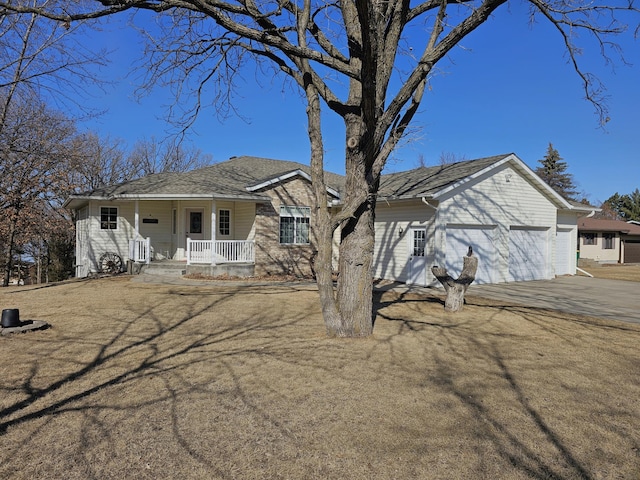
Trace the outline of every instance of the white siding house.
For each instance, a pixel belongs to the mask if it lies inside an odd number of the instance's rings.
[[[563,199],[538,177],[515,154],[511,154],[436,167],[424,168],[383,176],[377,208],[376,224],[375,277],[422,285],[435,285],[436,281],[431,272],[431,267],[444,265],[452,276],[457,277],[462,269],[463,257],[471,246],[479,261],[476,283],[489,283],[549,279],[557,275],[576,274],[575,249],[570,247],[570,242],[575,242],[577,217],[592,210],[588,207],[576,205]]]
[[[65,204],[76,211],[77,224],[76,267],[77,277],[101,270],[100,259],[105,252],[119,256],[125,262],[174,259],[190,265],[196,263],[213,267],[226,263],[250,263],[258,274],[287,273],[312,274],[315,251],[311,215],[313,200],[308,167],[298,163],[249,157],[240,157],[191,172],[160,174],[70,197]],[[592,208],[571,203],[559,196],[513,153],[453,164],[383,175],[377,200],[375,227],[374,277],[420,285],[437,284],[430,267],[443,265],[455,277],[460,273],[463,258],[470,246],[479,259],[476,282],[485,283],[546,279],[576,272],[577,217],[590,213]],[[335,208],[340,208],[340,190],[344,184],[344,177],[326,172],[330,185],[328,192]],[[339,234],[336,230],[334,238],[336,256]]]
[[[225,273],[230,270],[218,267],[232,264],[242,271],[262,275],[276,273],[307,275],[311,274],[314,251],[312,235],[305,234],[308,230],[312,193],[308,166],[293,162],[252,157],[235,157],[230,160],[189,172],[177,173],[161,173],[71,196],[65,203],[66,207],[76,211],[76,276],[81,277],[104,270],[103,258],[119,258],[122,266],[170,259],[184,263],[200,273],[215,274]],[[338,199],[343,176],[327,173],[330,199]]]

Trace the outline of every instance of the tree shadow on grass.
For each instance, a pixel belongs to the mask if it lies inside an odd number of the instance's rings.
[[[439,355],[433,341],[429,343],[435,363],[435,370],[428,379],[440,389],[456,398],[474,420],[482,438],[490,441],[494,449],[507,463],[529,478],[558,480],[570,478],[590,479],[599,478],[574,451],[576,439],[563,437],[554,426],[555,412],[544,412],[534,406],[519,380],[520,372],[514,373],[509,366],[514,354],[512,350],[508,362],[501,351],[503,338],[513,343],[518,341],[516,328],[506,331],[484,327],[494,321],[504,322],[507,316],[529,324],[547,338],[555,337],[557,342],[571,349],[587,350],[582,343],[581,331],[598,339],[600,332],[614,331],[638,333],[638,329],[630,326],[565,314],[557,311],[519,305],[494,304],[472,297],[465,308],[467,316],[452,314],[433,315],[433,307],[443,305],[444,301],[428,294],[397,293],[395,297],[379,292],[376,296],[378,321],[385,321],[397,325],[395,336],[405,336],[408,331],[424,332],[438,344],[446,343],[447,355]],[[511,409],[525,420],[524,430],[516,429],[503,414]],[[494,404],[484,401],[483,395],[490,395],[490,388],[498,388],[502,393],[496,397],[509,402]],[[612,355],[625,355],[617,351],[617,346],[604,342],[598,348]],[[482,309],[490,314],[487,320],[472,319],[474,309]],[[486,367],[473,366],[468,371],[455,365],[479,362]],[[557,405],[561,409],[567,409],[568,415],[575,408],[570,405]],[[625,429],[619,429],[619,438],[629,436]],[[399,305],[410,308],[396,311],[389,308]],[[531,442],[535,437],[545,448]],[[469,377],[475,368],[479,377]],[[623,442],[637,445],[633,441],[626,438]],[[609,415],[615,415],[613,406]],[[522,334],[522,342],[528,337]],[[392,344],[393,337],[386,341]],[[609,429],[615,428],[615,421]]]
[[[76,413],[84,414],[86,425],[82,427],[82,436],[95,429],[105,442],[116,442],[112,437],[113,426],[105,425],[99,415],[100,411],[123,412],[130,411],[133,416],[140,410],[168,405],[166,420],[172,427],[174,441],[192,458],[204,466],[217,478],[234,478],[233,474],[220,469],[216,461],[189,444],[194,441],[180,431],[178,404],[192,393],[209,388],[182,376],[185,370],[220,368],[228,370],[228,378],[234,378],[235,358],[259,358],[293,343],[290,338],[279,339],[278,330],[304,320],[306,311],[291,311],[285,316],[266,297],[295,295],[299,290],[295,285],[256,289],[241,286],[212,289],[171,287],[162,295],[158,295],[143,304],[120,299],[111,310],[135,313],[123,315],[123,320],[108,319],[109,329],[102,326],[103,314],[98,310],[85,314],[83,321],[96,324],[95,329],[83,337],[69,334],[67,344],[63,341],[47,342],[48,352],[42,351],[41,359],[36,358],[20,384],[3,386],[5,399],[22,396],[0,410],[0,438],[35,420],[28,428],[34,429],[34,434],[45,429],[48,423],[65,414]],[[126,392],[130,386],[134,391],[140,381],[163,381],[164,386],[155,397],[127,400]],[[261,411],[242,390],[238,378],[232,393],[256,414],[275,425],[268,411]],[[99,393],[114,388],[122,392],[122,404],[116,399],[113,404],[94,404],[89,397],[104,398]],[[40,372],[48,356],[65,365],[66,372],[56,377]],[[265,298],[251,309],[243,305],[241,299],[246,293]],[[83,477],[100,478],[88,456]],[[26,450],[33,435],[22,439],[22,445],[13,445],[16,450]],[[171,297],[185,298],[178,310],[172,307]],[[187,388],[179,392],[171,385],[172,380]],[[216,320],[224,312],[231,313],[231,318]],[[79,455],[88,443],[83,441],[77,451]]]

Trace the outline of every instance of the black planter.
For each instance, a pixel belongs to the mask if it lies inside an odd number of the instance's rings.
[[[2,316],[0,324],[3,328],[8,328],[17,327],[21,325],[19,317],[19,309],[3,309],[2,312]]]

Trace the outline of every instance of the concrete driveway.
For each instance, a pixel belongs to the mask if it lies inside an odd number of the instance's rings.
[[[523,305],[545,308],[586,315],[612,320],[640,323],[640,283],[625,281],[592,278],[580,276],[566,276],[551,280],[482,285],[471,285],[468,290],[468,294]]]

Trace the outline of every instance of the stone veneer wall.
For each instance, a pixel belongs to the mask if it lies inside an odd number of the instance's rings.
[[[315,237],[312,227],[310,234],[311,245],[280,245],[279,240],[279,218],[280,206],[312,207],[313,196],[310,183],[306,180],[296,177],[267,188],[264,192],[271,197],[271,204],[259,204],[256,208],[255,250],[255,274],[260,276],[271,275],[289,274],[299,276],[311,276],[313,272],[313,262],[315,250]]]

